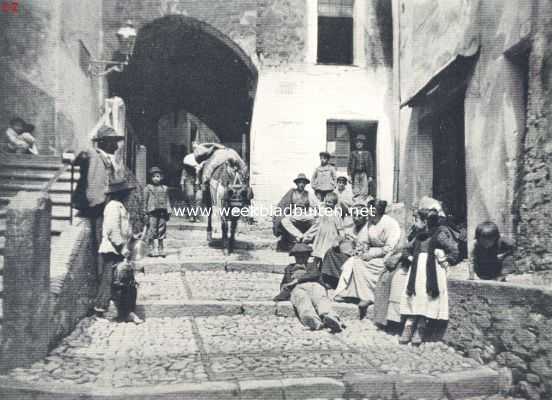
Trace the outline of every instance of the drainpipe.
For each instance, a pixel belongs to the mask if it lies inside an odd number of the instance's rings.
[[[400,56],[400,16],[401,12],[400,7],[400,0],[393,0],[392,6],[393,26],[395,26],[393,38],[393,82],[393,104],[396,114],[395,118],[394,141],[394,158],[393,181],[394,185],[393,190],[393,202],[399,202],[399,192],[400,162],[400,131],[401,127],[400,122]]]

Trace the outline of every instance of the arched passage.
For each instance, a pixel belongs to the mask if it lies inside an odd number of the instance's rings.
[[[158,122],[162,116],[184,110],[196,116],[212,130],[223,143],[241,143],[244,137],[247,150],[245,156],[249,160],[249,134],[253,102],[257,80],[257,70],[249,58],[237,44],[212,26],[196,19],[180,15],[171,15],[153,21],[139,30],[133,57],[123,73],[113,75],[109,80],[111,95],[120,95],[126,102],[130,122],[139,140],[147,145],[149,163],[162,163],[164,155],[159,153],[159,141]]]

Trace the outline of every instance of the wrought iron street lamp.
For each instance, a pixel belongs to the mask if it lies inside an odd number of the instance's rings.
[[[131,20],[127,20],[123,26],[117,31],[117,36],[119,43],[119,53],[125,58],[121,61],[93,60],[89,61],[88,71],[90,75],[97,77],[105,76],[114,71],[119,72],[123,72],[124,68],[128,65],[134,49],[137,32]]]

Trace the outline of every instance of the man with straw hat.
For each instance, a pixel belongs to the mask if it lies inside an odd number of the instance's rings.
[[[119,167],[115,159],[115,153],[122,148],[124,137],[109,126],[104,125],[99,128],[92,140],[96,146],[80,153],[74,160],[74,164],[80,167],[80,176],[71,200],[74,208],[79,210],[79,217],[89,219],[92,233],[92,248],[95,254],[98,250],[102,237],[103,214],[107,198],[106,192],[110,181],[116,178],[121,178],[125,170]],[[96,271],[98,280],[101,280],[104,271],[102,257],[96,257]]]
[[[301,322],[311,330],[320,330],[326,328],[333,332],[339,332],[345,327],[333,310],[332,303],[328,296],[326,288],[320,284],[320,273],[317,267],[308,262],[310,256],[312,252],[312,248],[304,243],[296,243],[290,251],[290,255],[295,258],[295,263],[291,264],[286,267],[285,273],[281,285],[281,292],[275,297],[274,301],[281,301],[290,300],[294,307]]]
[[[312,210],[318,206],[318,201],[314,195],[306,190],[305,188],[310,182],[304,173],[300,173],[294,180],[296,187],[289,190],[282,198],[278,204],[273,220],[273,231],[276,237],[287,233],[293,242],[298,242],[302,240],[303,236],[303,232],[305,232],[313,225],[315,216]]]

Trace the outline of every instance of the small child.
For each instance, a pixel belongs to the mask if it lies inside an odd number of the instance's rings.
[[[408,274],[406,287],[401,300],[400,311],[401,315],[406,317],[405,327],[399,340],[399,344],[406,344],[410,342],[414,345],[419,345],[424,341],[427,319],[442,320],[448,320],[448,300],[446,268],[459,262],[459,252],[457,243],[447,226],[441,224],[437,209],[418,209],[415,218],[415,222],[417,234],[413,244],[413,248],[409,249],[412,256],[412,263]]]
[[[167,186],[161,184],[162,178],[162,173],[161,169],[157,167],[150,168],[151,179],[152,183],[146,186],[144,196],[145,211],[148,216],[148,237],[151,248],[150,257],[165,257],[163,241],[166,237],[167,222],[170,217],[171,211],[171,206]]]
[[[295,263],[291,264],[286,267],[284,277],[281,284],[281,291],[274,299],[274,301],[282,301],[291,300],[291,301],[302,324],[313,330],[320,330],[324,328],[328,328],[333,332],[339,332],[346,327],[341,322],[338,316],[333,312],[332,303],[327,294],[327,290],[320,283],[320,273],[316,267],[307,263],[313,248],[303,243],[296,243],[289,253],[295,258]]]
[[[95,310],[98,316],[102,316],[108,309],[110,300],[113,299],[117,308],[118,320],[132,322],[139,324],[143,322],[135,313],[137,291],[132,270],[126,270],[124,282],[118,279],[120,270],[125,268],[129,263],[128,259],[130,254],[128,246],[131,236],[130,222],[128,212],[124,204],[134,187],[124,179],[111,182],[106,193],[108,200],[103,213],[102,239],[99,250],[104,262],[102,274],[97,296]]]
[[[330,157],[329,153],[324,151],[319,153],[321,165],[315,169],[314,173],[312,178],[311,185],[319,201],[324,201],[325,195],[334,191],[336,187],[336,171],[335,167],[329,164]]]
[[[338,205],[341,209],[343,214],[342,213],[343,218],[348,215],[350,210],[353,203],[353,195],[351,190],[348,184],[348,177],[345,175],[339,175],[337,178],[337,187],[334,192],[338,197]]]
[[[327,251],[332,248],[338,246],[340,242],[344,239],[344,230],[342,214],[342,210],[336,208],[338,197],[334,192],[330,192],[325,196],[324,205],[320,211],[320,215],[311,228],[303,235],[303,241],[308,242],[314,239],[313,245],[314,249],[313,254],[316,266],[319,266]]]
[[[504,275],[512,271],[514,245],[512,241],[501,236],[498,227],[494,222],[488,221],[478,224],[475,233],[475,242],[472,255],[473,264],[470,262],[469,271],[469,279],[474,279],[474,272],[480,279],[487,280],[496,280],[505,281],[506,279]]]

